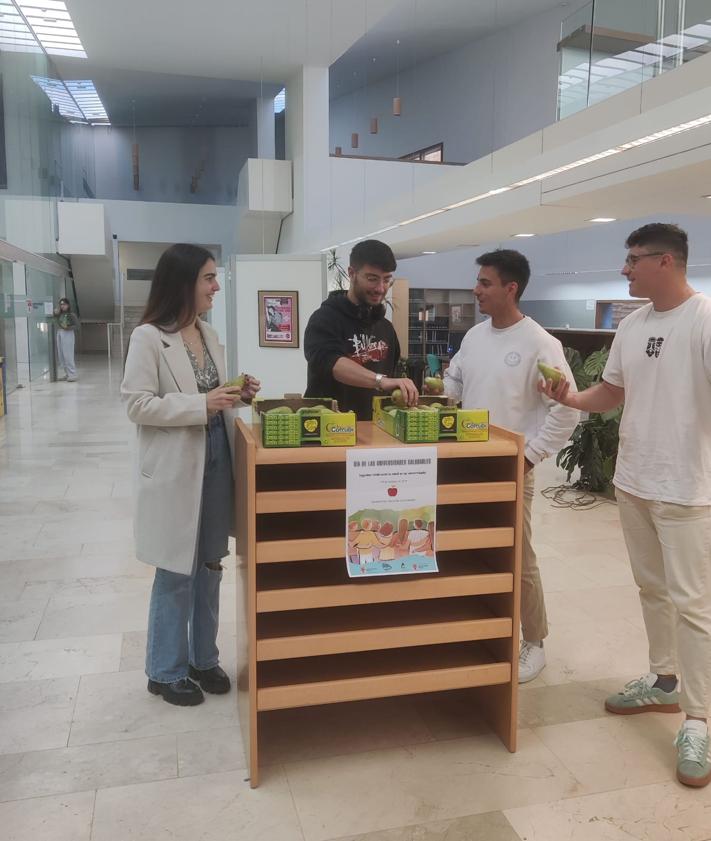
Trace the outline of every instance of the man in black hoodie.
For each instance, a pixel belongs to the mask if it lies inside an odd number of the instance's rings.
[[[413,380],[393,377],[400,355],[400,348],[393,325],[385,316],[385,298],[392,281],[396,263],[392,250],[386,244],[376,240],[367,240],[357,244],[351,251],[348,272],[350,283],[348,291],[333,291],[311,317],[305,331],[304,350],[308,365],[306,397],[332,397],[337,399],[340,410],[353,410],[359,420],[372,420],[372,397],[399,388],[407,405],[416,405],[419,395]]]

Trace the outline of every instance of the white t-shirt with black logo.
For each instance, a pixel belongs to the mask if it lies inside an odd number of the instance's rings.
[[[711,300],[702,294],[697,294],[670,311],[657,312],[650,303],[629,315],[619,325],[602,378],[611,384],[625,389],[625,402],[620,429],[620,441],[614,485],[624,491],[645,499],[692,506],[711,505]]]

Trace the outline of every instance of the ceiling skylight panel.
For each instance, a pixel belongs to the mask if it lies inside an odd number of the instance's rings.
[[[32,76],[33,81],[41,88],[61,115],[73,122],[109,124],[109,118],[95,88],[93,81],[89,80],[71,80],[64,82],[59,79],[37,76]]]
[[[81,110],[71,97],[65,86],[60,80],[39,76],[31,76],[32,80],[40,87],[47,96],[52,104],[59,112],[64,117],[83,120],[84,116]]]
[[[285,110],[286,102],[286,90],[283,88],[277,95],[274,99],[274,113],[277,114],[282,112]]]
[[[78,57],[87,57],[65,4],[64,0],[15,0],[15,4],[26,18],[37,39],[48,54],[70,55]]]
[[[65,83],[67,88],[81,109],[84,115],[88,121],[93,123],[98,122],[109,123],[109,118],[104,106],[95,88],[93,81],[89,80],[70,80]]]

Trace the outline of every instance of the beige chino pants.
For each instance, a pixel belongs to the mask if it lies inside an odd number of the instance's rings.
[[[681,679],[680,705],[685,713],[695,717],[706,718],[711,699],[711,506],[689,506],[645,500],[616,489],[620,517],[634,577],[640,591],[640,598],[649,645],[650,671],[657,674],[678,674]]]
[[[542,641],[549,634],[543,589],[536,555],[532,545],[532,530],[531,521],[534,492],[534,471],[530,470],[524,477],[523,525],[522,565],[521,588],[521,627],[523,639],[530,642]]]

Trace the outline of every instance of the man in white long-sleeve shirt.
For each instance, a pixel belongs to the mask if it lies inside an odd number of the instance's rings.
[[[530,267],[524,255],[512,250],[498,250],[480,256],[477,260],[480,269],[474,293],[481,313],[491,317],[468,331],[444,376],[446,395],[461,400],[463,408],[488,408],[492,424],[525,434],[524,514],[521,607],[522,641],[519,658],[519,682],[533,680],[545,666],[543,642],[548,633],[545,603],[540,574],[531,541],[531,512],[534,489],[533,467],[546,457],[555,454],[566,442],[579,420],[579,412],[559,404],[536,390],[540,375],[536,366],[539,360],[564,372],[569,382],[574,382],[560,342],[519,310],[518,303],[530,277]]]

